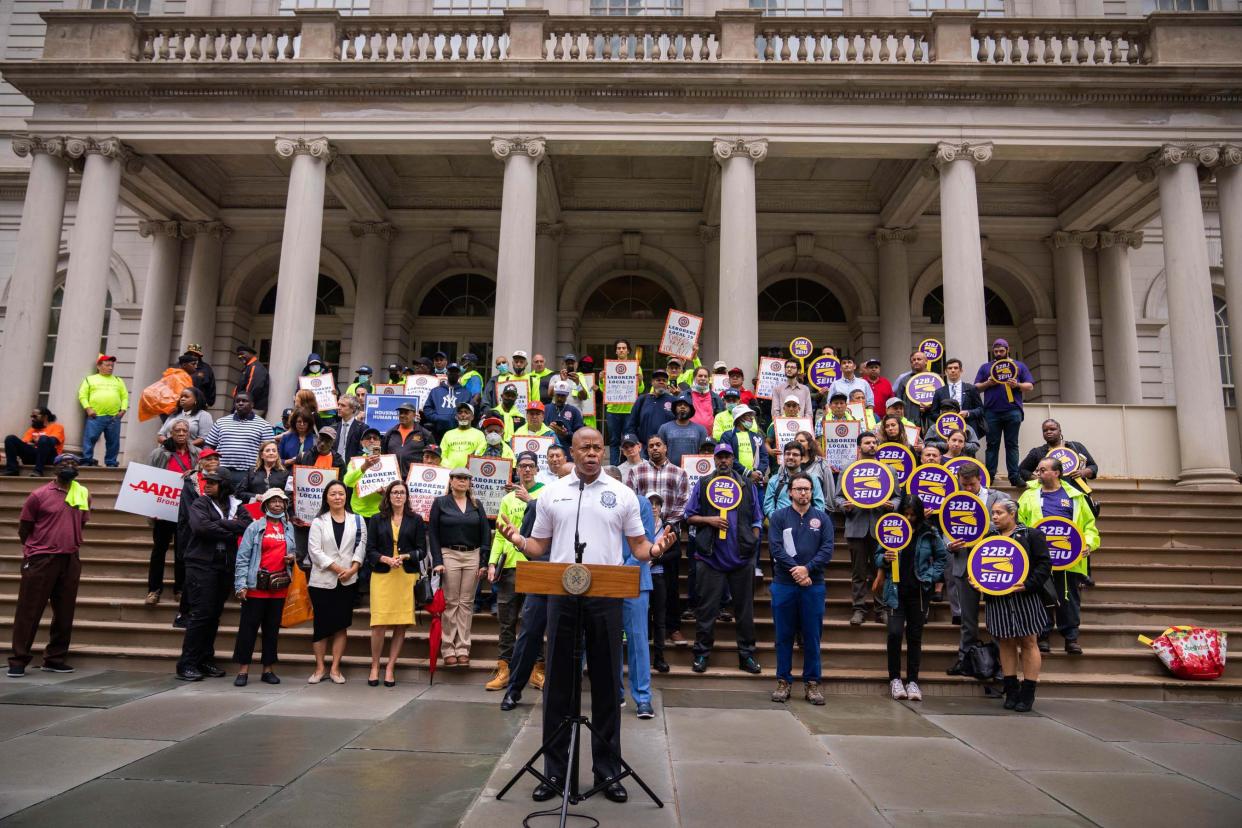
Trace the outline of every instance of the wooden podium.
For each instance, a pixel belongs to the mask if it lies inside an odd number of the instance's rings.
[[[515,590],[520,593],[551,595],[578,595],[584,597],[626,598],[637,597],[640,592],[640,574],[638,566],[591,564],[574,564],[526,561],[518,561],[516,568]],[[572,592],[564,585],[565,572],[572,567],[583,567],[590,572],[589,586],[583,592]]]

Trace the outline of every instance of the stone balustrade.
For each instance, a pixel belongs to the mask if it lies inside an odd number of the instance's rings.
[[[554,62],[971,65],[1017,67],[1031,65],[1082,68],[1176,65],[1231,66],[1242,65],[1242,14],[1155,14],[1135,19],[1031,19],[979,18],[975,12],[945,11],[926,17],[865,18],[861,17],[769,18],[754,10],[719,11],[713,17],[554,17],[541,9],[513,9],[496,16],[341,17],[336,11],[311,10],[280,17],[142,17],[118,11],[50,11],[42,15],[47,24],[43,61],[119,61],[153,63],[223,63],[289,61],[356,62]]]

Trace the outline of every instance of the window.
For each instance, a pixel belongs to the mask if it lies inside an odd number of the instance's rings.
[[[333,315],[344,303],[344,293],[341,287],[330,277],[320,274],[318,278],[316,302],[316,315]],[[261,302],[256,313],[262,315],[275,313],[278,286],[273,286]]]
[[[341,382],[350,378],[341,376],[338,372],[340,368],[341,340],[315,339],[312,343],[310,352],[319,354],[324,361],[326,370],[334,372],[334,379]],[[270,363],[272,339],[264,337],[258,344],[258,360],[266,365]]]
[[[1170,12],[1187,12],[1210,11],[1210,0],[1143,0],[1142,9],[1144,14],[1157,11]]]
[[[49,317],[48,333],[45,344],[38,405],[44,406],[48,404],[61,311],[64,297],[64,289],[63,285],[56,289],[53,295]],[[106,295],[103,326],[99,348],[99,353],[108,353],[107,342],[112,319],[112,297],[110,292]]]
[[[1005,5],[1004,0],[909,0],[910,14],[914,16],[926,16],[937,10],[967,10],[980,12],[982,17],[1003,17],[1005,13]]]
[[[365,15],[370,13],[371,0],[280,0],[279,11],[281,15],[292,15],[295,10],[304,9],[320,9],[337,10],[342,16]]]
[[[990,288],[984,286],[986,324],[990,326],[1014,327],[1013,315],[1003,299]],[[924,300],[922,311],[923,315],[927,317],[931,323],[939,325],[944,323],[944,309],[943,290],[942,286],[938,286],[928,293]]]
[[[441,317],[479,316],[490,317],[494,314],[496,288],[493,280],[480,274],[465,273],[450,276],[443,279],[433,287],[423,299],[418,311],[418,316]]]
[[[749,8],[762,10],[766,16],[842,16],[845,12],[844,0],[749,0]]]
[[[842,306],[833,293],[814,281],[793,278],[780,281],[761,291],[758,298],[758,321],[829,323],[843,323],[847,320]]]
[[[1220,370],[1225,402],[1225,406],[1237,406],[1235,382],[1232,373],[1232,356],[1230,351],[1228,310],[1224,300],[1218,297],[1214,297],[1215,320],[1217,342],[1220,364]]]
[[[93,10],[122,10],[131,11],[141,15],[146,15],[150,14],[150,6],[151,0],[91,0],[90,7]]]
[[[673,306],[673,300],[666,290],[652,280],[636,275],[629,275],[614,278],[600,286],[588,300],[584,309],[584,316],[592,318],[627,319],[652,319],[663,321]]]
[[[439,15],[477,15],[500,14],[507,8],[522,8],[526,6],[525,0],[433,0],[433,13]]]
[[[590,14],[598,16],[656,16],[679,15],[683,14],[683,0],[590,0]]]

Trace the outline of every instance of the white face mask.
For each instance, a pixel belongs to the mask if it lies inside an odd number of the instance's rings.
[[[486,441],[489,445],[494,446],[499,445],[502,440],[502,435],[495,432],[490,432],[486,434]]]
[[[705,393],[708,389],[708,385],[704,384],[696,383],[694,386],[694,391],[701,393]]]

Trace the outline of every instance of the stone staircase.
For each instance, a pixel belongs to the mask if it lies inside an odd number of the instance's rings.
[[[1242,698],[1242,670],[1234,662],[1218,682],[1189,682],[1172,679],[1149,649],[1136,642],[1138,633],[1152,635],[1173,624],[1201,624],[1239,635],[1242,629],[1242,492],[1185,492],[1164,481],[1101,480],[1096,489],[1105,507],[1099,524],[1105,542],[1092,563],[1097,587],[1084,591],[1081,639],[1085,656],[1065,656],[1055,635],[1053,653],[1044,660],[1041,695],[1197,700]],[[121,478],[119,471],[84,468],[81,479],[91,490],[95,507],[82,552],[84,566],[73,635],[72,661],[171,671],[183,634],[172,626],[171,554],[164,602],[152,608],[143,604],[150,536],[145,519],[111,509]],[[879,623],[849,626],[848,553],[843,543],[830,569],[823,647],[826,688],[836,692],[881,692],[886,683],[885,630]],[[749,676],[736,669],[732,623],[717,624],[717,646],[711,667],[705,675],[692,674],[690,648],[665,648],[672,672],[655,677],[658,685],[727,688],[768,687],[776,660],[767,582],[758,587],[755,604],[761,676]],[[26,494],[42,481],[20,477],[0,479],[0,639],[7,648],[17,594],[21,549],[16,533],[19,508]],[[921,685],[928,694],[978,694],[980,683],[943,674],[955,655],[958,636],[947,604],[934,604],[925,635]],[[481,682],[495,660],[498,640],[495,616],[480,613],[475,619],[471,670],[440,669],[436,680]],[[311,663],[309,625],[281,632],[281,658],[287,672],[299,674]],[[404,652],[409,676],[426,671],[427,619],[422,612]],[[365,607],[350,630],[347,662],[365,666],[370,656]],[[225,611],[217,644],[220,663],[230,661],[239,605],[231,600]],[[683,622],[682,633],[693,638],[692,622]]]

